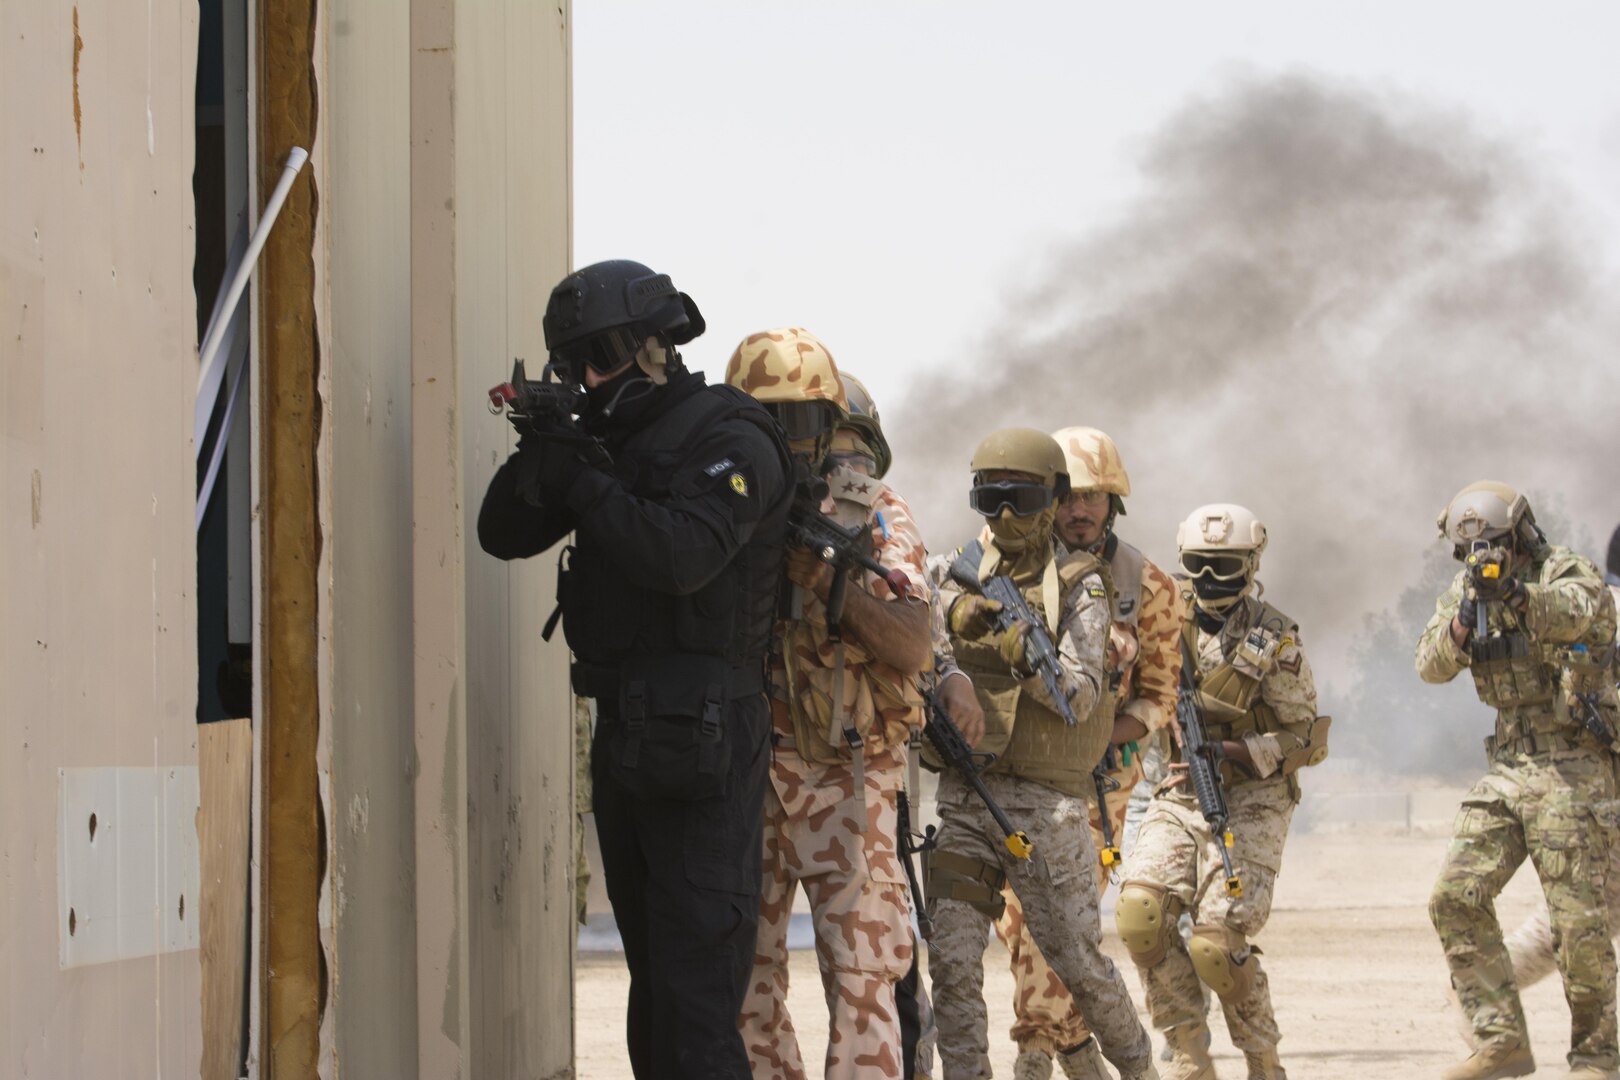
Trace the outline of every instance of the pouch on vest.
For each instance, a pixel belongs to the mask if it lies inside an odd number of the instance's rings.
[[[724,721],[729,666],[723,659],[689,654],[634,656],[624,662],[618,702],[618,721],[609,738],[609,773],[636,797],[687,802],[716,797],[724,794],[734,740]]]

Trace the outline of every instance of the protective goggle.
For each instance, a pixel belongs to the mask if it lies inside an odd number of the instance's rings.
[[[561,345],[550,353],[552,363],[561,376],[575,383],[582,382],[586,366],[602,375],[610,375],[636,356],[644,340],[627,327],[614,327],[580,340]]]
[[[976,512],[987,518],[998,517],[1003,509],[1010,509],[1015,516],[1028,517],[1037,514],[1051,506],[1054,498],[1054,490],[1044,484],[1005,480],[977,484],[969,491],[969,504]]]
[[[837,407],[826,401],[769,402],[768,409],[781,426],[789,442],[819,438],[830,433],[837,424],[839,417]]]
[[[1192,579],[1197,580],[1203,578],[1224,582],[1240,580],[1246,576],[1249,562],[1245,556],[1236,554],[1185,551],[1180,554],[1180,567]]]

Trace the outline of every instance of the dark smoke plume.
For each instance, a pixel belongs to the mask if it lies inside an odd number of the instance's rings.
[[[974,350],[976,358],[894,409],[895,486],[913,502],[936,551],[959,543],[976,529],[965,503],[968,458],[977,439],[1004,424],[1101,426],[1118,441],[1135,489],[1118,530],[1167,566],[1174,557],[1175,523],[1202,502],[1233,501],[1249,505],[1267,521],[1272,537],[1261,574],[1271,599],[1301,622],[1323,685],[1348,690],[1350,643],[1368,616],[1388,609],[1419,576],[1435,537],[1433,517],[1457,488],[1484,477],[1562,496],[1570,519],[1606,537],[1620,508],[1614,477],[1620,374],[1611,352],[1620,323],[1598,249],[1566,193],[1513,147],[1484,133],[1468,116],[1423,102],[1295,75],[1233,82],[1182,110],[1150,141],[1141,161],[1142,193],[1118,221],[1054,224],[1079,238],[1048,253],[1001,322]]]

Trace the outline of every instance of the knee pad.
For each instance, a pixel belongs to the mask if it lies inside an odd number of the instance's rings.
[[[1000,866],[943,850],[935,849],[924,853],[924,887],[931,914],[935,900],[952,899],[966,902],[993,920],[999,919],[1005,910],[1005,901],[1000,892],[1006,880]]]
[[[1163,887],[1138,881],[1128,881],[1122,886],[1116,905],[1116,926],[1122,941],[1136,963],[1145,968],[1157,964],[1167,953],[1179,913],[1179,905]]]
[[[1258,962],[1255,958],[1258,952],[1248,945],[1245,935],[1223,926],[1201,924],[1195,927],[1188,948],[1197,976],[1224,1001],[1234,1002],[1242,999],[1253,985]]]

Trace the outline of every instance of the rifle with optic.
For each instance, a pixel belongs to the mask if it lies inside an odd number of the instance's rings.
[[[1197,667],[1185,638],[1182,642],[1183,659],[1176,708],[1176,720],[1180,730],[1182,756],[1188,768],[1189,778],[1202,815],[1210,825],[1222,861],[1227,895],[1236,899],[1243,894],[1241,879],[1232,861],[1234,838],[1230,828],[1230,816],[1224,784],[1220,772],[1220,764],[1225,758],[1221,744],[1207,739],[1192,673]]]

